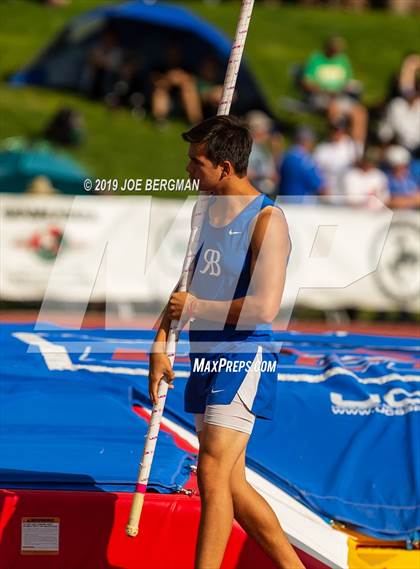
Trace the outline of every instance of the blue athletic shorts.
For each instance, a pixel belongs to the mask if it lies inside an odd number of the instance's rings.
[[[278,358],[276,353],[261,345],[256,345],[252,352],[244,353],[240,352],[191,354],[191,374],[187,383],[184,396],[186,412],[204,415],[207,405],[229,405],[238,393],[246,406],[255,416],[271,420],[274,412],[277,387],[277,366]]]

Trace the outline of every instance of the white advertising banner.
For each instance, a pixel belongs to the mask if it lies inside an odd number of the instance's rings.
[[[318,207],[303,207],[284,207],[289,226],[293,248],[284,298],[292,298],[298,288],[297,304],[322,310],[345,308],[376,310],[399,310],[420,311],[420,219],[418,213],[413,211],[391,211],[385,208],[381,211],[364,211],[360,209],[322,206]]]
[[[4,300],[43,300],[86,303],[90,301],[135,302],[163,302],[178,281],[189,235],[191,214],[195,198],[184,200],[161,200],[147,196],[136,197],[104,196],[58,196],[44,197],[3,195],[0,202],[1,262],[0,298]],[[392,212],[384,208],[379,211],[366,211],[354,208],[308,205],[288,205],[283,207],[289,225],[292,244],[284,302],[288,307],[297,304],[321,309],[362,308],[377,310],[403,309],[411,311],[420,310],[420,220],[417,212]]]

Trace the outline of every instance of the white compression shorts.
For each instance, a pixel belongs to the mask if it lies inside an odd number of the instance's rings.
[[[231,403],[226,405],[219,404],[207,405],[204,414],[195,414],[195,425],[197,433],[201,432],[204,423],[223,427],[246,433],[251,435],[255,421],[255,416],[247,407],[237,393]]]
[[[251,411],[257,392],[261,374],[259,370],[250,370],[246,375],[234,398],[230,404],[213,404],[207,405],[204,414],[195,414],[195,423],[197,434],[201,431],[204,423],[220,426],[246,433],[250,435],[252,432],[256,417]],[[260,346],[254,360],[261,358],[262,350]]]

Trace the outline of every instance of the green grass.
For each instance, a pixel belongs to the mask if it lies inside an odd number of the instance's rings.
[[[390,77],[398,65],[403,54],[409,50],[418,49],[420,28],[419,22],[412,16],[398,16],[384,12],[371,12],[359,13],[288,6],[272,7],[256,5],[246,47],[246,56],[274,111],[279,113],[278,102],[279,96],[293,93],[288,76],[288,69],[291,63],[304,61],[309,52],[318,47],[325,37],[332,33],[346,37],[356,77],[365,84],[365,103],[373,104],[383,97]],[[70,105],[84,113],[87,126],[87,139],[82,148],[72,151],[73,155],[98,177],[117,178],[175,177],[184,175],[185,147],[179,136],[186,125],[176,120],[163,132],[157,131],[149,120],[140,121],[125,110],[110,112],[104,106],[73,95],[32,88],[12,89],[4,81],[0,85],[0,137],[39,133],[53,112],[62,105]],[[36,2],[21,0],[3,0],[0,6],[0,77],[4,79],[9,74],[25,64],[45,46],[70,18],[88,9],[111,2],[96,0],[72,0],[69,6],[61,8],[46,7]],[[235,31],[239,2],[223,3],[217,6],[210,6],[195,0],[184,4],[231,36]]]

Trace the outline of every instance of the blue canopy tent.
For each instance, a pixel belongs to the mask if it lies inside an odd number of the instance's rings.
[[[86,13],[72,20],[51,44],[30,64],[15,74],[11,79],[13,86],[31,84],[60,89],[83,91],[83,76],[86,69],[89,52],[103,32],[110,24],[116,32],[122,46],[136,56],[141,65],[141,73],[145,78],[152,70],[162,68],[168,48],[175,43],[181,51],[181,64],[184,69],[200,77],[203,63],[210,58],[217,64],[217,82],[222,83],[231,47],[231,41],[214,27],[184,8],[163,3],[152,4],[138,0],[118,5],[102,7]],[[252,109],[259,109],[271,114],[266,102],[246,64],[243,63],[237,80],[237,96],[233,103],[232,112],[242,114]]]
[[[61,193],[74,195],[86,193],[83,188],[83,182],[89,175],[74,159],[64,154],[60,154],[49,147],[35,146],[0,151],[0,192],[15,193],[24,193],[34,180],[40,176],[48,178],[52,185]]]

